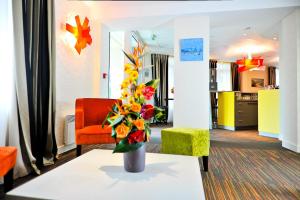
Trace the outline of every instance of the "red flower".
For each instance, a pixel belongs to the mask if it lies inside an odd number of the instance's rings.
[[[140,130],[136,131],[132,133],[128,136],[128,142],[129,144],[133,144],[135,142],[144,142],[145,136],[145,134],[143,130]]]
[[[154,88],[150,86],[146,86],[143,90],[143,92],[142,90],[144,97],[147,99],[145,100],[150,100],[152,96],[153,96],[155,92],[155,88]]]
[[[142,109],[141,110],[141,115],[143,118],[143,119],[147,120],[153,117],[154,115],[155,109],[154,111],[154,106],[150,104],[146,104],[148,105],[143,105]]]

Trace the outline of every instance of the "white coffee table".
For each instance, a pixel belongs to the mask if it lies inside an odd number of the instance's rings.
[[[82,199],[86,200],[91,199],[96,199],[111,200],[116,199],[125,200],[129,199],[154,200],[178,199],[199,200],[205,199],[198,159],[198,157],[161,154],[147,153],[146,158],[146,167],[144,172],[138,173],[129,173],[124,170],[123,165],[123,154],[112,154],[112,150],[93,150],[89,152],[22,185],[9,192],[7,195],[9,199],[15,199],[18,197],[23,197],[42,199]]]

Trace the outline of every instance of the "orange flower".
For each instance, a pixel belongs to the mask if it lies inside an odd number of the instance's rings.
[[[131,109],[133,112],[140,112],[141,110],[141,105],[135,102],[133,104],[132,102]]]
[[[141,83],[143,84],[138,85],[134,94],[135,98],[141,98],[139,97],[143,96],[143,91],[145,87],[145,84]]]
[[[130,130],[130,128],[123,123],[119,125],[118,125],[116,129],[115,130],[117,134],[117,138],[121,138],[119,139],[125,138],[128,134]]]
[[[145,129],[144,124],[144,120],[142,119],[138,119],[134,121],[133,120],[133,124],[137,127],[138,130],[144,130]]]

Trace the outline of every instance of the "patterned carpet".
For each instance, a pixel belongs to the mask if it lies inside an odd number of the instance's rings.
[[[240,131],[236,132],[220,130],[214,130],[211,135],[210,165],[209,174],[202,173],[204,188],[207,199],[295,199],[300,199],[300,155],[281,147],[281,142],[275,139],[259,136],[256,131]]]
[[[206,173],[202,171],[203,184],[207,200],[213,199],[220,200],[225,199],[229,200],[234,199],[281,199],[300,199],[300,154],[295,153],[281,147],[281,142],[275,139],[258,136],[257,131],[239,131],[235,132],[222,130],[213,130],[211,133],[211,145],[209,161],[209,172]],[[55,165],[45,167],[44,173],[70,160],[75,158],[75,151],[73,150],[60,156]],[[83,147],[83,153],[96,148],[113,149],[114,145],[91,145]],[[147,152],[160,153],[160,145],[156,143],[149,143],[147,146]],[[15,181],[16,186],[28,181],[36,176],[30,175]],[[202,170],[202,162],[200,158],[199,162]]]

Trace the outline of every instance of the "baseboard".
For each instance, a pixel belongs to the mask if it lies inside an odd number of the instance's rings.
[[[278,139],[280,136],[280,134],[271,133],[267,132],[263,132],[259,131],[259,135],[262,136],[276,138]]]
[[[300,153],[300,146],[297,147],[297,145],[291,143],[291,142],[284,140],[282,140],[282,147],[283,147],[295,152]]]
[[[75,143],[73,144],[65,145],[58,147],[58,154],[61,154],[76,148],[76,144]]]

